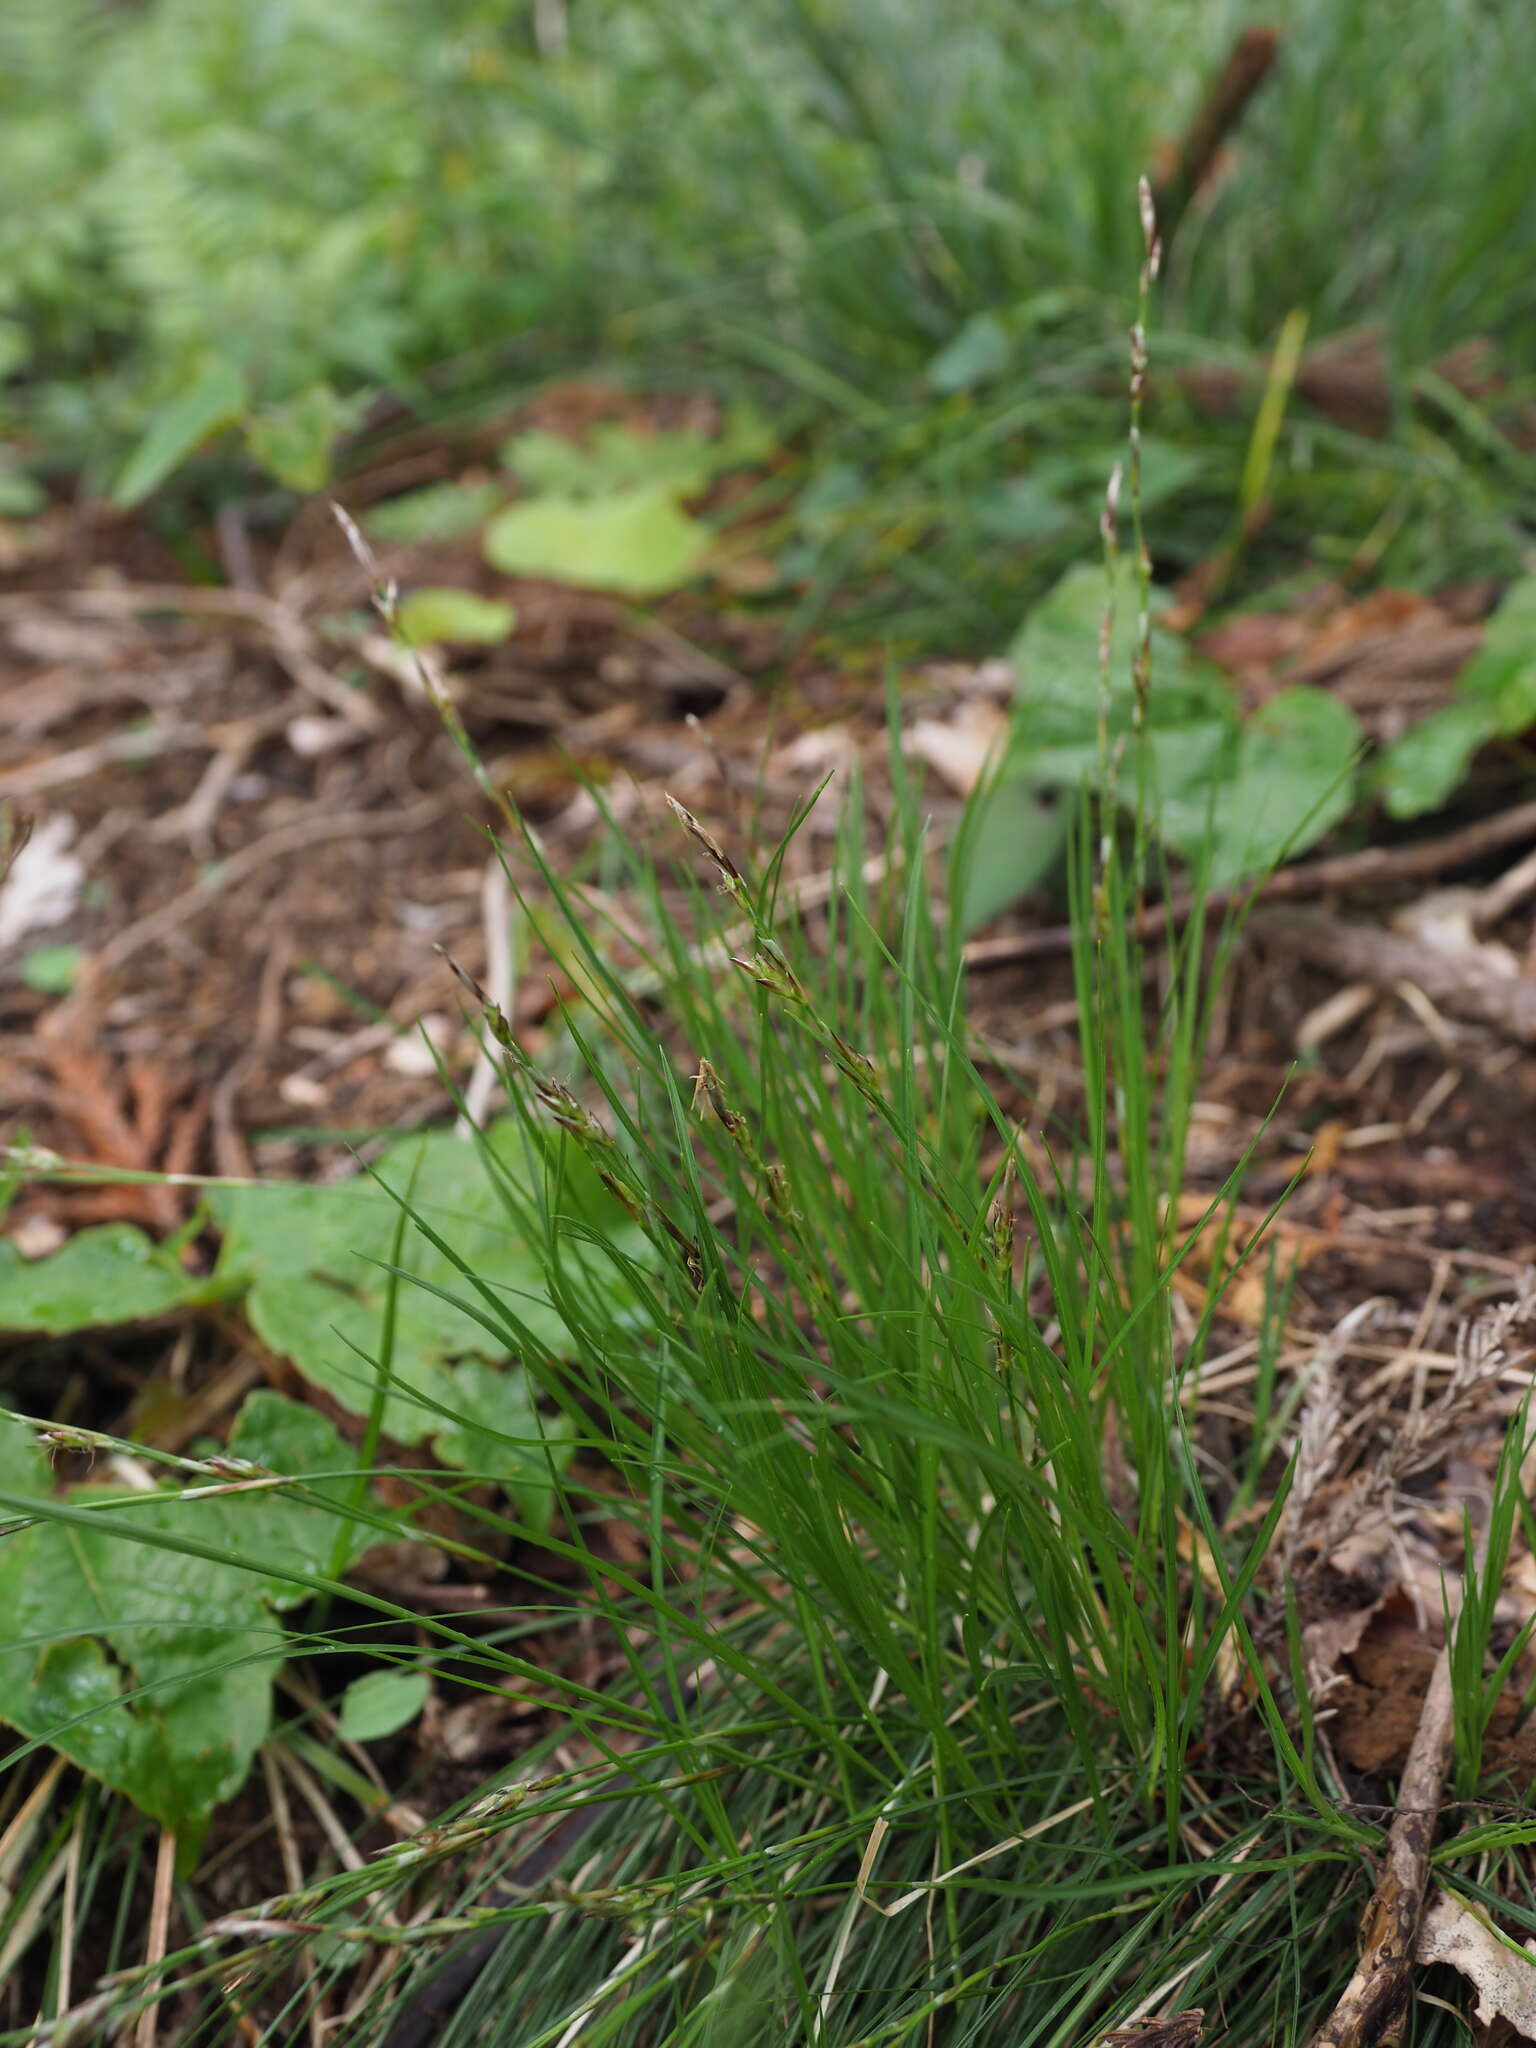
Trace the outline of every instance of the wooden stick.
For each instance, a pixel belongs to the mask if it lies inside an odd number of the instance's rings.
[[[1449,1644],[1438,1657],[1399,1788],[1398,1803],[1378,1881],[1365,1922],[1360,1959],[1333,2013],[1313,2038],[1310,2048],[1368,2048],[1398,2039],[1397,2028],[1406,2004],[1440,1801],[1452,1747],[1453,1703]]]
[[[1305,912],[1275,910],[1258,913],[1248,928],[1251,934],[1280,943],[1352,981],[1364,981],[1388,988],[1406,983],[1418,988],[1437,1006],[1453,1016],[1490,1026],[1519,1044],[1536,1044],[1536,979],[1494,971],[1478,947],[1444,950],[1370,924],[1334,919]]]
[[[1471,864],[1485,855],[1522,840],[1536,839],[1536,803],[1534,799],[1434,839],[1417,840],[1397,847],[1372,847],[1356,853],[1325,857],[1279,869],[1258,884],[1207,892],[1204,910],[1218,914],[1246,902],[1308,899],[1339,889],[1397,880],[1422,879]],[[964,950],[965,965],[976,970],[1070,952],[1074,939],[1073,926],[1063,924],[991,940],[971,941]],[[1197,900],[1186,892],[1148,907],[1137,919],[1133,930],[1139,939],[1156,938],[1189,915]]]
[[[1447,1602],[1447,1637],[1434,1666],[1419,1721],[1399,1785],[1396,1810],[1378,1880],[1364,1924],[1359,1961],[1336,2007],[1308,2045],[1316,2048],[1398,2048],[1408,1994],[1443,1791],[1453,1747],[1452,1634],[1462,1601],[1459,1582]],[[1491,1501],[1474,1552],[1478,1572],[1486,1566],[1492,1511]]]
[[[1170,165],[1153,182],[1153,201],[1159,235],[1166,250],[1188,206],[1211,173],[1222,145],[1273,65],[1281,39],[1276,28],[1255,25],[1241,35],[1176,148]]]

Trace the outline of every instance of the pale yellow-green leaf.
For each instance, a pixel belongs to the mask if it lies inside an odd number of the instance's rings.
[[[494,645],[507,639],[516,625],[516,609],[505,601],[485,598],[470,590],[430,586],[410,590],[399,603],[398,622],[406,638],[416,645],[439,643]]]
[[[517,504],[493,519],[485,534],[485,552],[493,566],[509,575],[545,577],[559,582],[641,598],[659,596],[688,582],[701,567],[712,541],[710,530],[681,510],[667,486],[652,484],[619,492],[591,502],[551,495]]]

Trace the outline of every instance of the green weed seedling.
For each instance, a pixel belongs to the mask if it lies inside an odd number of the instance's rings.
[[[128,1799],[175,1836],[190,1863],[213,1810],[238,1791],[271,1724],[272,1679],[293,1645],[276,1618],[306,1601],[335,1558],[339,1515],[342,1571],[373,1543],[399,1537],[402,1523],[363,1500],[347,1511],[352,1459],[334,1426],[310,1409],[265,1390],[247,1397],[224,1452],[206,1459],[153,1459],[179,1483],[132,1485],[105,1471],[58,1491],[49,1455],[80,1452],[107,1465],[115,1454],[145,1458],[141,1448],[0,1413],[0,1509],[7,1526],[0,1552],[0,1719],[30,1740],[6,1760],[13,1767],[30,1747],[46,1744]]]
[[[261,1339],[350,1412],[367,1418],[359,1453],[318,1412],[264,1391],[247,1397],[225,1451],[189,1462],[96,1434],[7,1419],[1,1507],[13,1523],[0,1555],[0,1717],[33,1746],[48,1744],[161,1822],[191,1855],[214,1809],[238,1791],[270,1726],[273,1675],[314,1636],[292,1637],[276,1617],[306,1605],[319,1629],[342,1579],[366,1548],[410,1533],[410,1517],[380,1509],[371,1484],[382,1437],[404,1446],[432,1440],[445,1473],[437,1494],[446,1501],[474,1485],[512,1508],[512,1526],[533,1537],[549,1527],[576,1432],[569,1415],[541,1413],[533,1373],[568,1340],[546,1269],[550,1256],[563,1260],[562,1286],[621,1292],[639,1241],[561,1142],[508,1119],[468,1141],[444,1133],[399,1141],[356,1183],[333,1188],[217,1185],[207,1199],[223,1243],[214,1273],[201,1278],[129,1225],[84,1230],[51,1257],[31,1262],[0,1244],[0,1329],[52,1338],[238,1303]],[[89,1474],[61,1491],[51,1476],[46,1449],[89,1458]],[[177,1484],[116,1477],[111,1460],[170,1471]],[[450,1290],[466,1255],[474,1259],[478,1292],[459,1303]],[[390,1674],[395,1709],[418,1673]],[[532,1175],[548,1181],[547,1209],[525,1191]],[[437,1229],[453,1231],[456,1255],[438,1251]],[[407,1609],[375,1599],[374,1608],[406,1622]],[[561,1234],[554,1254],[539,1234],[547,1227]]]
[[[1315,842],[1352,810],[1362,734],[1353,713],[1322,689],[1299,685],[1280,692],[1247,719],[1228,680],[1153,622],[1150,628],[1147,715],[1142,760],[1146,791],[1144,823],[1163,846],[1196,866],[1210,887],[1223,887],[1258,875]],[[1118,774],[1137,716],[1131,659],[1138,609],[1134,567],[1126,560],[1116,571],[1107,706],[1096,693],[1094,645],[1106,604],[1104,571],[1086,566],[1072,570],[1027,617],[1010,648],[1016,695],[1006,749],[971,826],[971,866],[960,909],[966,927],[974,928],[1031,887],[1063,861],[1074,797],[1081,787]],[[1126,777],[1128,806],[1137,803],[1133,779]],[[1161,594],[1148,592],[1154,613]]]

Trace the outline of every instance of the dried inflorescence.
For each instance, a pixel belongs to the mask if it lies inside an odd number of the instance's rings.
[[[1455,1365],[1436,1398],[1414,1405],[1385,1432],[1373,1459],[1327,1500],[1359,1430],[1347,1428],[1338,1367],[1361,1331],[1378,1319],[1385,1305],[1373,1300],[1347,1314],[1313,1359],[1298,1426],[1295,1472],[1283,1527],[1281,1558],[1288,1578],[1329,1558],[1368,1517],[1390,1511],[1407,1481],[1443,1462],[1469,1428],[1485,1414],[1488,1396],[1517,1357],[1514,1338],[1536,1318],[1536,1273],[1524,1276],[1509,1299],[1461,1324],[1455,1336]]]

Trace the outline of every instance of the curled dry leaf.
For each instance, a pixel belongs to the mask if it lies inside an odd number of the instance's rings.
[[[1321,1699],[1338,1671],[1341,1661],[1357,1650],[1369,1626],[1384,1604],[1380,1598],[1368,1606],[1328,1615],[1306,1624],[1302,1632],[1308,1673],[1317,1698]]]
[[[1442,1889],[1436,1893],[1421,1922],[1415,1952],[1418,1963],[1445,1962],[1467,1977],[1477,1994],[1476,2019],[1485,2026],[1502,2017],[1527,2039],[1536,2040],[1536,1944],[1527,1943],[1523,1948],[1499,1936],[1479,1917]]]

